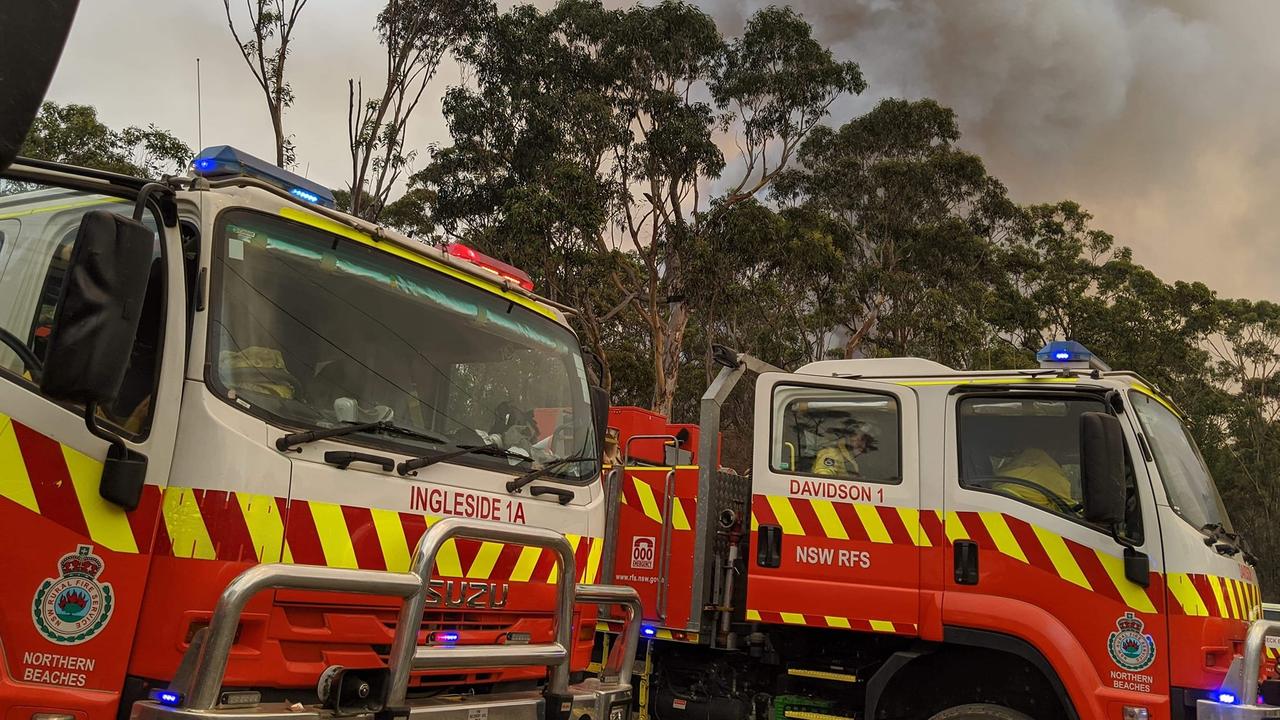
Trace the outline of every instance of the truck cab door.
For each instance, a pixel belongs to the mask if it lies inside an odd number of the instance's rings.
[[[747,608],[747,620],[913,635],[918,629],[921,549],[932,541],[921,525],[917,403],[913,390],[883,383],[767,372],[757,381]]]
[[[184,301],[176,216],[150,203],[138,225],[117,220],[132,215],[141,182],[91,171],[19,161],[0,180],[0,433],[0,568],[5,569],[0,591],[0,643],[0,698],[17,699],[20,705],[96,718],[114,716],[134,636],[175,440],[184,353]],[[108,388],[117,377],[120,384],[100,396],[93,430],[87,425],[83,400],[95,385]],[[104,381],[107,368],[121,366],[124,372]]]
[[[1169,656],[1161,538],[1150,476],[1133,458],[1143,457],[1126,412],[1117,413],[1127,449],[1125,463],[1126,507],[1124,521],[1113,528],[1102,528],[1084,519],[1082,426],[1085,414],[1117,414],[1103,394],[1025,383],[1017,387],[948,393],[946,400],[947,463],[944,472],[944,509],[947,546],[942,613],[946,639],[967,644],[1022,643],[1034,649],[1056,671],[1082,718],[1118,714],[1121,706],[1146,707],[1152,717],[1168,717]]]

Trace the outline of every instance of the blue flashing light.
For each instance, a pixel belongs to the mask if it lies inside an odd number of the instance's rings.
[[[180,705],[182,700],[182,694],[172,690],[156,690],[151,693],[152,699],[162,705],[170,707],[176,707]]]
[[[1110,371],[1109,367],[1087,348],[1079,342],[1067,340],[1065,341],[1054,341],[1047,344],[1036,354],[1037,361],[1042,368],[1077,367],[1086,367],[1102,371]]]
[[[1041,362],[1051,361],[1060,362],[1087,362],[1093,358],[1093,353],[1080,343],[1068,340],[1069,341],[1053,341],[1044,346],[1037,354],[1037,360]]]
[[[458,632],[450,631],[446,631],[442,632],[437,632],[433,634],[433,640],[440,643],[444,643],[448,644],[455,643],[459,640],[460,635]]]
[[[293,188],[289,190],[290,194],[301,199],[311,203],[319,203],[320,199],[318,195],[301,188]]]
[[[1217,694],[1217,699],[1219,703],[1228,704],[1235,704],[1237,699],[1234,694],[1227,692],[1221,692]]]
[[[301,200],[329,208],[336,208],[336,201],[331,190],[321,185],[236,148],[224,145],[210,147],[201,151],[191,163],[196,174],[211,179],[218,179],[238,177],[251,177],[273,185]]]
[[[641,633],[643,635],[646,637],[652,637],[656,636],[656,629],[652,626],[642,626]]]

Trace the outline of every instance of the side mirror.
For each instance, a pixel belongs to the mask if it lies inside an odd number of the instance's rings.
[[[140,319],[149,278],[154,241],[154,234],[143,223],[103,210],[95,210],[84,215],[72,248],[50,334],[40,385],[43,394],[54,399],[93,405],[114,400],[122,384]]]
[[[154,239],[152,231],[139,221],[100,210],[84,214],[70,256],[53,321],[40,386],[43,393],[53,399],[85,404],[85,426],[96,436],[110,443],[99,485],[99,495],[129,511],[138,507],[147,469],[147,457],[128,448],[119,437],[96,424],[98,404],[115,400],[129,363],[149,281]]]
[[[600,453],[604,451],[610,405],[607,389],[596,385],[590,385],[591,408],[597,443],[596,447]]]
[[[1112,529],[1124,521],[1126,508],[1125,473],[1125,448],[1121,422],[1115,417],[1105,412],[1090,412],[1081,414],[1081,479],[1085,520]]]

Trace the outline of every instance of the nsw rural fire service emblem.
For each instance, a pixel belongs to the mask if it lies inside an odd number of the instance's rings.
[[[108,623],[113,606],[113,595],[110,583],[99,583],[98,578],[105,566],[103,560],[93,553],[91,545],[79,545],[76,551],[63,556],[58,563],[59,577],[45,579],[35,594],[33,602],[33,619],[38,630],[49,640],[57,644],[72,645],[83,643],[98,634]]]
[[[1117,631],[1109,634],[1108,647],[1110,656],[1119,667],[1131,671],[1141,671],[1151,666],[1154,661],[1156,652],[1155,642],[1151,635],[1143,633],[1144,623],[1130,611],[1116,621]]]

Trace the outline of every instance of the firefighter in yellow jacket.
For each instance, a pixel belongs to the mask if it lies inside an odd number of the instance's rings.
[[[876,441],[873,436],[861,429],[861,425],[857,420],[853,420],[832,434],[832,443],[818,451],[810,472],[816,475],[846,477],[855,477],[861,475],[856,457],[877,449]]]

